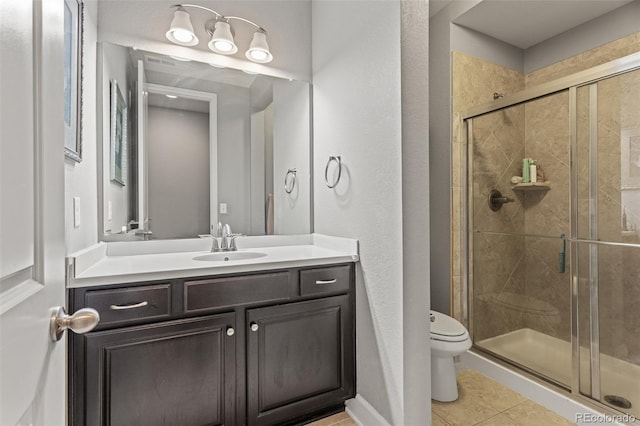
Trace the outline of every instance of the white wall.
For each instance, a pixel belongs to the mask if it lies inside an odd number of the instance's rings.
[[[430,425],[430,349],[427,324],[429,305],[429,247],[428,32],[428,3],[424,1],[341,1],[320,0],[313,3],[314,226],[316,232],[355,238],[360,241],[360,263],[356,271],[357,399],[349,403],[349,409],[367,424],[386,423],[394,425]],[[330,155],[341,155],[343,163],[342,178],[334,190],[327,188],[324,179],[325,166]],[[370,405],[382,418],[371,415]],[[384,26],[370,24],[384,21]]]
[[[431,307],[435,310],[445,313],[450,313],[451,252],[450,235],[451,173],[451,41],[451,21],[481,0],[458,0],[452,2],[430,20],[429,29],[429,109],[430,117],[429,146],[430,190],[431,198],[439,201],[430,203],[430,225],[431,229],[430,244],[435,249],[430,252]]]
[[[148,111],[148,189],[150,228],[156,238],[162,239],[171,238],[195,238],[198,234],[210,234],[210,212],[209,205],[210,195],[209,176],[210,172],[209,161],[209,114],[149,106]]]
[[[524,66],[524,50],[479,32],[452,23],[451,28],[451,51],[456,51],[463,52],[518,71],[523,72]]]
[[[268,195],[274,193],[273,166],[274,162],[273,145],[274,147],[273,134],[273,124],[274,108],[272,103],[264,110],[265,126],[265,167],[264,171],[265,193],[265,203],[264,207],[265,215],[265,222],[266,222]]]
[[[251,113],[251,213],[251,221],[249,235],[261,235],[265,233],[266,227],[265,202],[266,198],[265,191],[265,114],[263,110]]]
[[[635,1],[554,37],[529,48],[525,51],[524,62],[524,72],[528,73],[552,64],[623,37],[640,31],[640,0]]]
[[[101,131],[102,145],[103,196],[105,201],[103,205],[103,226],[101,231],[115,233],[121,232],[121,228],[127,225],[132,218],[130,214],[130,191],[132,186],[129,174],[128,151],[131,145],[131,126],[127,124],[127,140],[123,155],[122,174],[125,186],[111,180],[111,109],[110,105],[111,99],[111,82],[115,80],[128,108],[128,121],[131,122],[130,80],[129,82],[131,66],[127,47],[103,43],[98,51],[100,68],[102,73],[97,82],[98,88],[101,92],[101,96],[98,96],[98,102],[102,102],[102,107],[98,109],[101,116],[98,127]],[[109,202],[111,203],[111,219],[108,214]]]
[[[356,276],[357,393],[366,400],[391,424],[403,425],[403,346],[402,199],[400,65],[400,7],[397,1],[321,1],[312,2],[313,47],[314,197],[314,232],[359,239],[360,243],[360,262]],[[342,179],[334,190],[327,188],[324,181],[325,165],[330,155],[341,155],[343,163]]]
[[[248,234],[250,230],[251,213],[250,202],[250,192],[251,140],[250,136],[251,128],[251,114],[249,89],[225,85],[225,89],[216,91],[218,98],[218,203],[228,203],[228,214],[219,214],[219,221],[230,224],[233,232]]]
[[[401,2],[401,60],[402,136],[402,191],[403,255],[403,369],[404,421],[406,425],[431,425],[431,397],[430,342],[425,325],[431,305],[430,296],[430,247],[429,210],[430,198],[429,165],[429,40],[428,36],[429,18],[429,2],[410,0]]]
[[[306,82],[292,81],[276,81],[273,85],[273,154],[274,229],[276,234],[302,234],[310,232],[310,187],[310,120],[310,96],[309,87]],[[287,194],[284,189],[284,181],[287,171],[294,168],[297,170],[296,183],[291,193]]]
[[[97,16],[97,3],[88,1],[85,5],[83,76],[82,154],[82,163],[77,163],[70,160],[65,160],[65,228],[66,252],[71,253],[97,242],[98,228],[97,184],[96,119],[96,104]],[[81,225],[76,229],[73,225],[73,208],[72,201],[77,195],[81,201]]]

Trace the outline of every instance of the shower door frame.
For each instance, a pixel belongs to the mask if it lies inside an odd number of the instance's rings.
[[[596,176],[597,157],[593,157],[595,150],[590,149],[597,145],[597,127],[593,116],[597,107],[597,82],[640,69],[640,52],[573,74],[515,93],[465,111],[455,117],[458,127],[462,131],[464,150],[463,165],[466,161],[466,177],[464,181],[462,210],[463,236],[462,251],[468,261],[463,264],[463,287],[466,291],[465,297],[467,305],[463,315],[466,315],[472,340],[474,340],[473,261],[473,216],[471,212],[474,206],[472,189],[473,187],[473,119],[494,112],[567,91],[569,95],[569,122],[570,198],[569,202],[570,220],[570,236],[566,239],[570,244],[571,310],[571,360],[572,370],[571,383],[568,389],[573,395],[597,405],[607,410],[612,408],[600,402],[599,335],[598,300],[598,281],[591,279],[589,288],[590,348],[590,371],[591,395],[580,393],[580,350],[579,331],[577,249],[579,243],[589,244],[590,250],[597,250],[597,245],[624,246],[638,247],[638,245],[612,242],[604,242],[593,239],[582,239],[578,237],[577,209],[578,192],[577,153],[577,91],[579,87],[589,87],[590,126],[589,131],[590,159],[590,176]],[[566,388],[567,387],[526,367],[520,367],[536,376]],[[589,195],[592,200],[597,187],[590,177]],[[590,208],[598,208],[594,204]]]

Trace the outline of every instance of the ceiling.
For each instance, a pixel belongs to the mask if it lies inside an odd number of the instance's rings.
[[[634,0],[484,0],[454,20],[456,24],[475,30],[522,49],[526,49],[548,39],[571,29],[629,3]],[[436,5],[443,8],[451,1],[437,0]]]

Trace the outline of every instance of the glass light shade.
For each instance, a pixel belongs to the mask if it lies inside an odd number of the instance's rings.
[[[190,19],[190,15],[182,8],[178,8],[175,12],[169,31],[166,34],[167,39],[176,44],[184,46],[195,46],[199,41],[194,32]]]
[[[207,46],[214,52],[219,54],[230,55],[236,53],[238,49],[234,42],[230,25],[226,22],[222,21],[218,21],[215,25],[215,30],[212,35],[212,37]]]
[[[266,40],[266,33],[262,31],[256,31],[253,36],[250,46],[246,53],[246,57],[250,60],[257,63],[268,63],[272,61],[273,57],[270,52],[269,47]]]

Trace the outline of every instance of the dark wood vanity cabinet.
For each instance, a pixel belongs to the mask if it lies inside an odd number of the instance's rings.
[[[251,310],[247,311],[249,330],[247,341],[247,395],[249,425],[267,425],[280,424],[300,413],[311,413],[325,407],[329,407],[352,396],[354,391],[353,342],[352,328],[353,322],[349,297],[344,295]]]
[[[234,424],[235,352],[236,339],[227,332],[235,327],[235,317],[232,313],[193,319],[187,319],[95,332],[86,335],[86,365],[85,412],[87,425],[149,426],[164,425],[217,425]]]
[[[102,321],[95,331],[82,335],[70,334],[69,381],[70,425],[174,425],[178,426],[231,425],[277,425],[298,422],[339,407],[355,394],[355,342],[353,286],[354,276],[353,264],[230,276],[202,277],[138,284],[70,289],[70,311],[92,306],[99,311]]]

